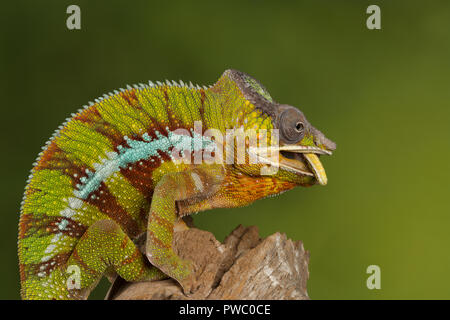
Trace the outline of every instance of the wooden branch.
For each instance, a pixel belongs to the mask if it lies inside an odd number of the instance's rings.
[[[108,292],[106,299],[121,300],[134,299],[145,300],[156,299],[160,300],[181,299],[309,299],[306,287],[308,276],[309,253],[305,251],[301,241],[294,242],[286,238],[285,234],[276,233],[264,239],[259,238],[257,226],[248,227],[238,226],[221,244],[211,233],[194,228],[174,231],[174,249],[182,259],[189,259],[194,262],[194,270],[196,277],[196,284],[192,294],[188,296],[184,295],[180,286],[173,279],[149,282],[128,283],[118,277]]]

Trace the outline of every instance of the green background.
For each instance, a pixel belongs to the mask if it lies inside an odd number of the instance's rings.
[[[338,144],[338,149],[332,157],[322,158],[330,181],[326,187],[298,188],[277,197],[258,201],[249,207],[203,213],[194,217],[199,228],[213,231],[220,240],[239,224],[258,226],[262,237],[281,230],[290,238],[302,241],[311,254],[308,291],[312,299],[339,299],[450,298],[450,208],[449,204],[450,116],[450,1],[324,1],[312,0],[294,2],[264,1],[215,2],[131,1],[9,1],[2,4],[0,15],[1,131],[1,155],[0,299],[19,299],[19,282],[16,248],[19,206],[28,173],[40,148],[63,120],[87,102],[113,89],[148,80],[181,79],[201,84],[212,84],[226,68],[235,68],[248,73],[261,81],[277,101],[299,107],[313,124]],[[77,3],[81,7],[82,31],[71,31],[66,28],[66,6]],[[382,30],[368,30],[366,9],[371,3],[381,6]],[[381,266],[381,290],[368,290],[366,268],[373,264]],[[107,285],[104,281],[92,297],[101,298]]]

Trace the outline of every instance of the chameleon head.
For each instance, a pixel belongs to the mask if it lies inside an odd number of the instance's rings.
[[[302,176],[312,176],[319,185],[327,185],[327,177],[324,169],[319,157],[322,155],[331,155],[336,148],[336,144],[330,140],[322,133],[310,124],[301,111],[289,105],[277,105],[277,115],[275,121],[275,125],[279,130],[279,165],[282,170],[286,170]]]
[[[273,151],[277,152],[278,159],[277,163],[273,163],[273,157],[265,154],[263,150],[259,149],[259,158],[271,165],[277,166],[279,169],[273,176],[279,179],[289,181],[300,185],[307,186],[315,184],[327,185],[327,177],[324,169],[319,157],[322,155],[331,155],[336,148],[336,144],[330,140],[321,132],[310,124],[302,112],[296,108],[292,106],[275,102],[267,91],[257,80],[242,72],[235,70],[227,70],[225,73],[236,83],[245,98],[261,112],[272,119],[272,129],[278,129],[279,138],[278,145]]]

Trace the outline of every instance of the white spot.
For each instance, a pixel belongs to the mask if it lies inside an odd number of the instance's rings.
[[[73,197],[71,197],[68,199],[69,207],[71,208],[77,210],[75,209],[80,209],[83,205],[83,201],[81,199]]]
[[[277,280],[272,274],[274,270],[271,268],[267,266],[265,266],[263,270],[266,275],[268,276],[274,286],[279,285],[279,282]]]
[[[63,220],[58,224],[58,228],[61,230],[64,230],[67,226],[69,222],[67,221],[69,220]]]
[[[66,208],[61,211],[60,210],[60,215],[63,216],[67,218],[71,218],[72,216],[76,214],[76,210],[75,212],[74,210],[70,208]]]
[[[59,241],[62,235],[62,233],[59,233],[57,234],[52,238],[51,243],[55,243]]]
[[[194,182],[196,188],[201,192],[203,192],[204,188],[203,184],[200,177],[197,173],[193,172],[192,171],[191,176]]]
[[[56,247],[56,245],[52,244],[51,244],[46,248],[45,253],[47,253],[47,254],[52,252]]]

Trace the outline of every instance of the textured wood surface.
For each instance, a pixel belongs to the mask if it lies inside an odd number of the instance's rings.
[[[160,299],[309,299],[306,288],[307,280],[309,275],[308,270],[309,253],[305,251],[301,242],[288,239],[284,234],[276,233],[264,239],[259,238],[257,226],[248,227],[239,226],[221,243],[209,232],[193,228],[189,229],[181,228],[175,231],[174,240],[174,246],[177,253],[184,259],[189,259],[194,262],[196,285],[191,295],[185,297],[180,286],[172,279],[150,282],[128,283],[121,279],[117,279],[110,288],[107,299],[137,299],[141,300]]]

